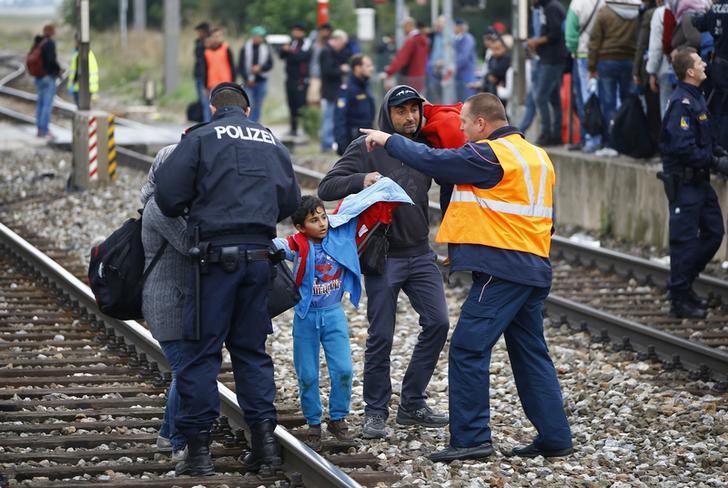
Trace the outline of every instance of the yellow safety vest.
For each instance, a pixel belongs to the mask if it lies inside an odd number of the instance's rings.
[[[493,140],[482,140],[477,143],[489,143],[504,171],[502,180],[493,188],[481,189],[471,185],[456,185],[442,223],[436,238],[438,242],[485,245],[503,249],[526,252],[545,257],[549,256],[553,218],[553,187],[555,183],[555,173],[551,160],[543,149],[531,144],[517,133]]]
[[[97,61],[93,52],[89,50],[88,61],[89,59],[89,92],[92,94],[98,92],[99,86],[99,77]],[[72,56],[69,71],[69,79],[72,84],[72,91],[75,93],[79,92],[80,88],[80,83],[77,75],[79,54],[77,49]]]

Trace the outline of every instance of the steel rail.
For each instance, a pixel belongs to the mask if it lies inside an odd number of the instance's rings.
[[[147,329],[135,321],[122,321],[104,315],[98,307],[90,288],[60,265],[29,243],[6,226],[0,223],[0,244],[43,276],[92,314],[102,318],[106,327],[114,330],[115,335],[124,337],[128,343],[133,344],[150,359],[168,371],[167,362],[158,343]],[[282,448],[285,471],[300,473],[306,486],[315,487],[350,488],[361,488],[359,484],[338,468],[298,440],[283,427],[278,424],[275,434]],[[221,401],[221,414],[227,416],[231,424],[238,428],[246,428],[244,417],[234,393],[220,382],[217,383]]]
[[[571,241],[567,238],[559,236],[552,236],[552,252],[562,256],[568,260],[575,259],[588,263],[592,262],[601,268],[613,268],[616,273],[628,272],[637,280],[643,282],[650,282],[656,285],[667,282],[670,272],[669,267],[643,258],[608,249],[588,246]],[[716,298],[720,298],[723,303],[728,303],[728,281],[705,275],[701,275],[694,281],[694,286],[697,292],[711,295]]]

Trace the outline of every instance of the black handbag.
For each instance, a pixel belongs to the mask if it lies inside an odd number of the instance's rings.
[[[389,248],[389,241],[387,236],[389,225],[380,225],[372,231],[364,244],[364,248],[360,255],[360,264],[361,272],[366,275],[380,275],[384,274],[385,268],[386,258]]]
[[[274,276],[271,281],[271,287],[268,299],[268,310],[271,318],[275,317],[295,306],[299,302],[301,297],[298,287],[295,282],[292,272],[285,261],[281,261],[273,265]]]

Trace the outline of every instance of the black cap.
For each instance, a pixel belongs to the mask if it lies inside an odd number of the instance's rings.
[[[197,30],[210,31],[210,26],[208,22],[202,22],[197,25],[196,25],[194,29]]]
[[[393,92],[388,101],[388,106],[395,106],[400,105],[407,101],[412,100],[417,100],[421,103],[425,101],[419,94],[416,90],[408,86],[402,86]]]
[[[291,27],[291,30],[297,29],[301,30],[306,31],[306,28],[304,24],[299,22],[298,23],[294,23]]]
[[[232,90],[242,94],[245,99],[249,107],[250,105],[250,101],[248,95],[241,85],[231,82],[224,82],[215,86],[212,90],[210,94],[210,101],[214,98],[216,94],[224,90]]]

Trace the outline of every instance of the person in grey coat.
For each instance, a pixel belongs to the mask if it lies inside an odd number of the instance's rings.
[[[172,460],[181,461],[186,455],[186,438],[175,428],[175,418],[180,407],[180,401],[176,386],[176,376],[183,363],[179,345],[183,336],[183,315],[185,298],[192,290],[190,269],[191,263],[186,255],[187,251],[190,247],[186,237],[186,222],[184,218],[171,218],[164,216],[153,198],[156,183],[154,175],[157,169],[177,145],[171,145],[165,147],[158,152],[149,173],[148,179],[142,188],[140,198],[144,207],[142,223],[142,240],[145,256],[145,266],[149,266],[152,260],[165,241],[168,243],[163,253],[144,283],[142,299],[142,311],[153,337],[159,342],[172,371],[172,380],[169,387],[164,417],[159,433],[157,445],[160,449],[172,448]]]

